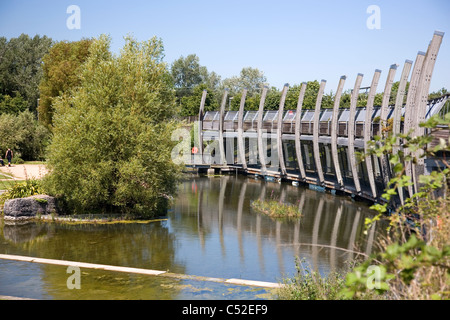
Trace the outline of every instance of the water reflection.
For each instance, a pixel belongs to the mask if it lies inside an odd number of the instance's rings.
[[[345,267],[345,260],[353,259],[361,253],[369,255],[376,247],[377,233],[383,229],[380,224],[372,226],[367,235],[363,234],[365,218],[373,215],[366,204],[353,202],[347,197],[336,196],[286,184],[273,183],[242,176],[224,176],[220,177],[198,177],[187,180],[180,184],[177,198],[166,220],[147,224],[121,224],[107,225],[95,224],[73,225],[57,223],[31,223],[23,225],[9,225],[0,221],[0,253],[20,255],[170,271],[175,273],[226,278],[238,278],[267,281],[280,281],[282,277],[295,274],[295,256],[303,258],[323,274]],[[299,219],[275,220],[252,210],[250,205],[253,200],[270,198],[297,205],[302,214]],[[70,297],[64,290],[67,274],[47,266],[40,266],[40,281],[44,283],[41,290],[53,297]],[[135,276],[122,275],[126,288],[127,293],[136,283]],[[85,287],[100,288],[103,275],[98,275],[91,284],[85,283]],[[149,298],[158,291],[159,284],[152,283],[144,297]],[[0,260],[0,280],[5,279],[4,270],[10,271],[5,261]],[[180,290],[174,289],[170,294],[165,294],[163,298],[172,299],[180,297]]]
[[[313,267],[325,273],[342,268],[346,260],[350,260],[361,254],[369,255],[374,247],[375,234],[379,228],[375,225],[369,230],[368,235],[364,235],[364,219],[374,214],[365,203],[356,203],[345,197],[336,196],[286,184],[271,183],[247,177],[224,176],[219,178],[200,177],[184,183],[180,188],[180,194],[175,205],[171,224],[175,230],[183,226],[191,226],[198,235],[200,252],[191,249],[186,245],[180,244],[177,257],[184,251],[189,252],[194,260],[205,261],[216,272],[227,274],[231,272],[254,279],[272,281],[284,274],[291,274],[295,269],[294,256],[307,259]],[[250,204],[254,199],[276,199],[286,203],[297,204],[302,214],[302,218],[291,220],[275,220],[255,212],[250,208]],[[203,275],[213,275],[208,268],[200,266]],[[206,253],[210,254],[215,260],[207,259]],[[193,243],[188,239],[184,239],[192,247]],[[191,218],[195,215],[195,223]]]

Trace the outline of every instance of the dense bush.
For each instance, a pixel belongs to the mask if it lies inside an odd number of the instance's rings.
[[[77,212],[98,210],[109,211],[117,211],[142,216],[149,216],[166,212],[168,200],[175,191],[180,170],[171,160],[171,151],[175,142],[171,142],[171,134],[177,125],[171,120],[176,111],[170,76],[163,61],[163,47],[161,41],[155,38],[143,43],[139,43],[127,37],[126,43],[119,56],[114,56],[109,52],[110,39],[103,36],[91,44],[88,60],[81,68],[81,85],[69,95],[56,99],[53,105],[55,111],[53,119],[53,139],[49,147],[48,166],[51,173],[44,178],[44,185],[52,194],[63,196],[71,208]]]
[[[4,157],[7,149],[10,148],[14,151],[14,158],[21,158],[24,160],[45,160],[45,150],[50,138],[50,133],[46,128],[38,123],[33,114],[29,111],[25,111],[17,115],[11,114],[0,114],[0,156]]]

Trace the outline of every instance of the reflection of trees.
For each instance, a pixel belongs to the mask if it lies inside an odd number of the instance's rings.
[[[74,225],[53,223],[49,224],[41,224],[31,223],[21,227],[26,229],[13,229],[9,226],[4,226],[3,231],[4,236],[13,237],[14,231],[19,232],[14,235],[15,239],[20,236],[23,241],[8,244],[6,250],[12,254],[84,262],[161,270],[168,270],[179,273],[184,273],[184,266],[175,262],[175,250],[174,245],[176,235],[169,232],[164,221],[145,224],[130,223],[124,224],[86,224]],[[59,277],[56,273],[42,275],[49,290],[54,292],[54,288],[66,283],[68,274],[62,273]],[[29,238],[33,234],[46,232],[54,235],[43,241],[37,241],[38,237],[26,242],[24,235],[27,231],[31,231]],[[43,267],[44,273],[52,268]],[[134,275],[127,275],[132,279]]]

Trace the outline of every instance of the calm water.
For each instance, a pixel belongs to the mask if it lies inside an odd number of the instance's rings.
[[[365,203],[352,202],[348,197],[333,195],[290,185],[266,182],[248,177],[223,176],[192,178],[182,183],[174,205],[165,220],[143,224],[91,224],[73,225],[54,223],[29,223],[25,225],[10,225],[0,222],[0,253],[161,270],[191,275],[225,278],[237,278],[275,282],[295,273],[295,256],[302,258],[323,274],[343,268],[346,260],[357,257],[355,251],[370,254],[376,247],[374,240],[380,226],[376,224],[365,236],[363,232],[364,218],[374,215]],[[81,277],[81,290],[68,290],[66,284],[68,276],[66,267],[0,260],[0,295],[8,295],[44,299],[247,299],[269,298],[265,289],[236,286],[190,280],[179,280],[114,272],[83,269]],[[251,200],[266,198],[298,205],[302,215],[299,219],[275,220],[253,211],[250,207]]]

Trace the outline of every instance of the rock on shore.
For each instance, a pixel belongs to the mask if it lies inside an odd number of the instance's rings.
[[[58,214],[59,211],[57,203],[56,198],[46,195],[35,195],[31,197],[11,199],[6,201],[3,208],[5,220],[23,220],[33,218],[37,216],[41,216],[54,214]]]

